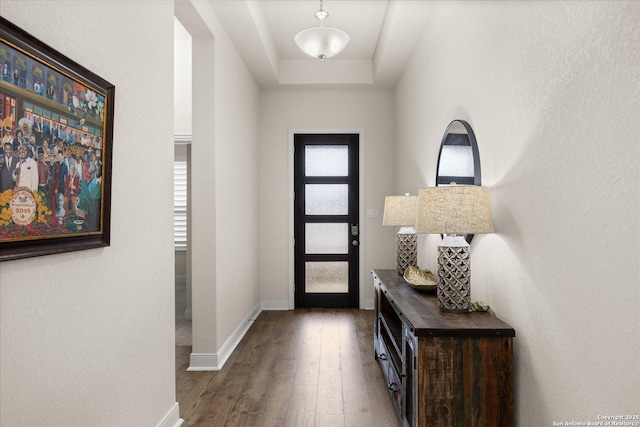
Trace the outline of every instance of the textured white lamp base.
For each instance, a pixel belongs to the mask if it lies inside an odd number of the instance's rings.
[[[413,227],[409,230],[403,227],[397,235],[397,268],[399,276],[403,276],[407,267],[412,266],[417,266],[417,234],[409,232],[402,233],[402,231],[413,231]]]
[[[451,236],[445,235],[443,241],[439,247],[438,266],[438,274],[437,297],[438,305],[442,311],[454,313],[465,313],[469,311],[470,301],[470,264],[469,245],[464,238],[464,236]]]

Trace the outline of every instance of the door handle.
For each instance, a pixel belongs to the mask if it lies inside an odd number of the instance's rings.
[[[351,227],[351,233],[354,237],[359,235],[359,229],[357,224],[353,224]]]

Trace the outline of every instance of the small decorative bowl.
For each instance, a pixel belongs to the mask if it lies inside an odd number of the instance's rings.
[[[422,270],[416,267],[410,266],[405,269],[404,275],[404,279],[410,286],[419,291],[432,292],[436,290],[437,286],[437,279],[430,271],[426,270]]]

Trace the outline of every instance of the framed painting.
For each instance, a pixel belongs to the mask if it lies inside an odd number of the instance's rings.
[[[0,153],[0,261],[108,246],[110,241],[111,170],[115,86],[38,40],[4,18],[0,17],[0,138],[2,142]]]

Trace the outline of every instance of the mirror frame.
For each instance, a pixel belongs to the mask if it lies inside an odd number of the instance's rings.
[[[441,142],[436,169],[436,186],[447,185],[453,182],[462,185],[472,185],[481,186],[481,173],[479,152],[475,135],[471,126],[466,120],[456,119],[449,123],[446,129]],[[474,170],[474,174],[473,178],[469,177],[440,176],[439,173],[441,159],[443,149],[446,144],[451,128],[457,123],[462,124],[466,131],[467,135],[472,151]],[[465,234],[465,239],[469,244],[473,238],[473,234]],[[454,178],[458,178],[461,182],[459,182]]]
[[[462,182],[456,182],[457,184],[464,185],[472,185],[481,186],[481,173],[479,152],[475,135],[469,123],[463,120],[457,119],[450,122],[446,129],[441,142],[436,169],[436,186],[449,184],[452,181],[448,178],[460,178]],[[461,123],[467,132],[468,139],[471,145],[474,167],[474,172],[473,183],[470,178],[462,177],[442,177],[439,175],[439,171],[443,149],[446,144],[451,129],[455,124],[457,122]],[[447,182],[443,181],[447,178]]]

